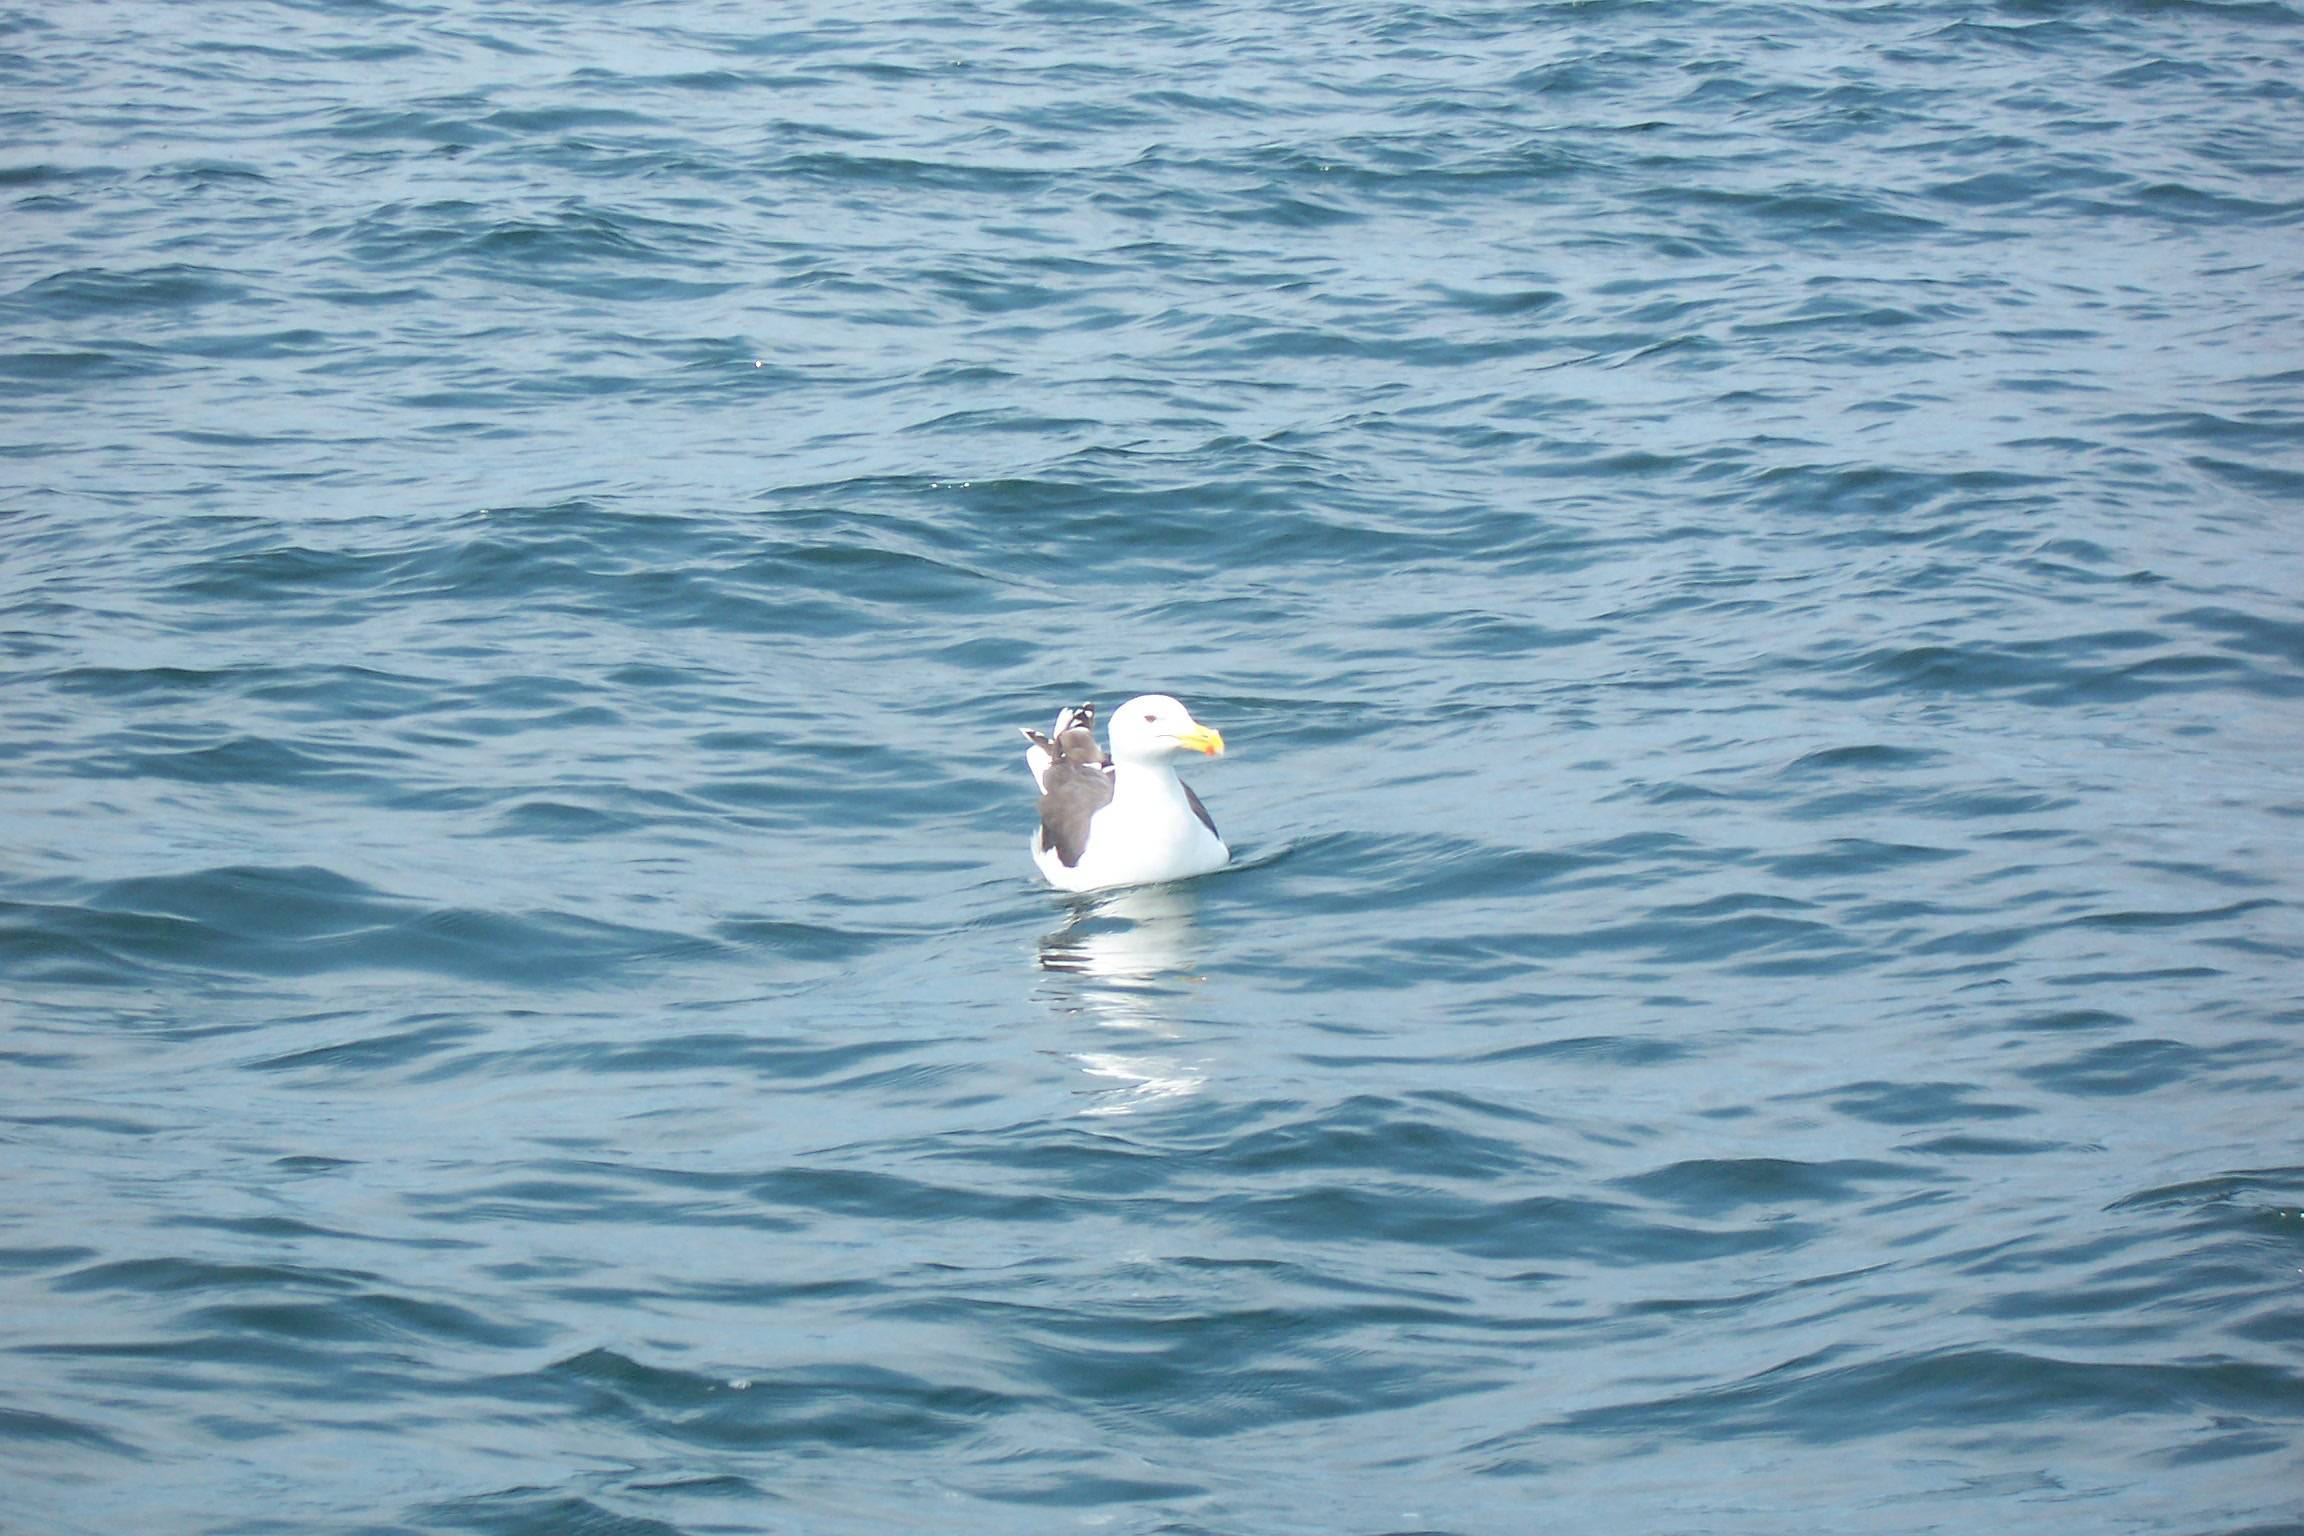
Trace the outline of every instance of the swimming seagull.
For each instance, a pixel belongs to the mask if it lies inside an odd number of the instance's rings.
[[[1197,723],[1180,701],[1162,694],[1131,698],[1114,713],[1109,726],[1110,754],[1097,747],[1094,704],[1061,710],[1049,735],[1022,728],[1028,741],[1027,762],[1041,790],[1041,824],[1032,844],[1035,863],[1049,883],[1065,891],[1082,891],[1183,879],[1225,866],[1231,854],[1198,796],[1178,779],[1172,763],[1185,748],[1217,756],[1225,749],[1220,733]]]

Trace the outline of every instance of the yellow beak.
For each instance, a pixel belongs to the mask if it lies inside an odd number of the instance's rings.
[[[1217,730],[1195,723],[1190,729],[1178,733],[1174,739],[1181,746],[1213,756],[1222,754],[1225,749],[1222,736]]]

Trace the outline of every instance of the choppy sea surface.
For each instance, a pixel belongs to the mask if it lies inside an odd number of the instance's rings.
[[[719,1533],[2299,1532],[2304,1524],[2304,14],[2291,3],[1457,4],[1108,0],[830,5],[74,2],[0,20],[0,1529],[45,1533]],[[1207,880],[1083,901],[1038,884],[1018,724],[1153,689],[1181,695],[1233,750],[1188,772],[1239,854]]]

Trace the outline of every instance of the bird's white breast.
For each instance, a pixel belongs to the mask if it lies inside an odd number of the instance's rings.
[[[1115,776],[1113,799],[1091,817],[1088,844],[1077,864],[1067,869],[1053,850],[1040,848],[1035,836],[1034,858],[1045,877],[1061,890],[1080,891],[1189,878],[1219,869],[1229,861],[1229,849],[1194,813],[1173,770],[1123,767]]]

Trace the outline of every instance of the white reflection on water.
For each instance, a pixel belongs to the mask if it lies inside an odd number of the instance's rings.
[[[1128,889],[1079,903],[1063,926],[1041,939],[1038,960],[1048,979],[1043,994],[1058,1012],[1080,1016],[1099,1027],[1137,1032],[1160,1042],[1181,1040],[1185,1005],[1197,955],[1197,899],[1189,886],[1161,885]],[[1099,1051],[1074,1055],[1089,1076],[1119,1085],[1090,1090],[1095,1100],[1084,1114],[1124,1115],[1147,1103],[1191,1096],[1207,1084],[1205,1071],[1164,1051]]]

